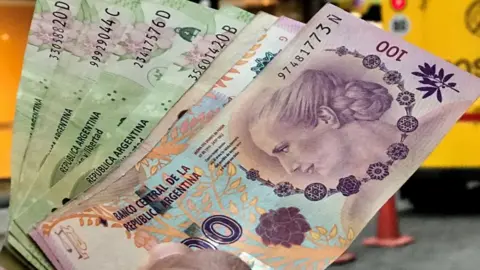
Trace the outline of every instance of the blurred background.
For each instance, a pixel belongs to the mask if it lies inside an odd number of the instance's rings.
[[[358,257],[357,262],[337,267],[343,269],[479,269],[480,258],[477,254],[480,250],[480,218],[476,216],[480,211],[480,101],[477,101],[455,126],[422,166],[404,186],[396,197],[402,232],[414,235],[417,243],[400,249],[368,249],[361,244],[362,236],[375,234],[376,220],[372,221],[351,249]],[[391,32],[473,74],[480,77],[480,0],[331,0],[330,2],[379,27]],[[6,221],[10,173],[10,151],[16,92],[21,71],[24,51],[35,1],[19,0],[0,0],[0,77],[2,84],[0,92],[0,209],[0,237],[6,229],[2,221]],[[264,11],[280,16],[286,16],[306,23],[318,10],[323,2],[318,0],[197,0],[196,2],[215,8],[232,4],[253,12]]]

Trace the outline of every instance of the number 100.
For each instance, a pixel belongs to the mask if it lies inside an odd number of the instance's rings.
[[[204,235],[208,240],[202,238],[196,237],[191,237],[184,240],[181,243],[191,248],[208,249],[217,250],[216,244],[225,245],[231,244],[237,242],[241,237],[243,233],[243,230],[241,226],[238,222],[231,218],[223,215],[214,215],[207,218],[202,224],[202,231]],[[218,230],[218,227],[224,227],[228,233],[225,233]]]

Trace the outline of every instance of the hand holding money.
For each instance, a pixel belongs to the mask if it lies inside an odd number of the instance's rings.
[[[58,179],[47,177],[48,186],[40,176],[36,181],[40,194],[35,194],[35,201],[14,217],[12,229],[19,238],[30,235],[56,269],[137,269],[192,268],[225,269],[324,269],[343,253],[384,202],[393,195],[418,167],[457,120],[478,97],[479,79],[372,26],[331,5],[327,5],[306,25],[284,18],[278,18],[262,13],[253,18],[237,10],[233,12],[237,19],[246,16],[251,23],[243,28],[242,22],[232,40],[219,56],[202,64],[208,53],[203,51],[192,71],[196,78],[191,84],[181,80],[184,70],[172,64],[153,88],[141,88],[150,93],[127,118],[144,119],[147,114],[141,104],[156,104],[154,93],[160,89],[178,91],[174,103],[185,93],[168,114],[148,114],[155,124],[146,130],[136,145],[122,150],[117,147],[128,135],[121,126],[116,128],[104,118],[110,128],[111,142],[103,141],[94,154]],[[48,161],[39,175],[53,175],[56,162]],[[24,248],[22,255],[35,251],[26,239],[19,242],[16,249]],[[120,80],[141,81],[142,76],[131,74]],[[37,255],[32,258],[46,268],[52,267]],[[118,155],[107,170],[101,162]],[[70,150],[58,144],[52,154]],[[182,7],[166,1],[170,7],[183,11]],[[214,40],[206,43],[208,51],[216,44]],[[148,2],[155,6],[152,1],[139,1],[140,7]],[[168,59],[174,63],[178,53]],[[98,91],[92,86],[92,95]]]

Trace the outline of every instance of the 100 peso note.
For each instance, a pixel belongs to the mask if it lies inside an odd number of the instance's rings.
[[[43,124],[39,120],[51,104],[48,99],[52,89],[52,84],[61,59],[74,52],[70,45],[80,42],[78,33],[85,31],[87,27],[75,23],[75,17],[81,16],[86,1],[75,0],[65,1],[37,0],[28,40],[27,48],[25,54],[24,65],[18,93],[14,129],[14,138],[12,150],[12,184],[10,208],[10,215],[14,217],[25,195],[30,183],[26,185],[21,180],[22,167],[30,155],[25,155],[29,142],[38,126]],[[10,224],[10,235],[7,242],[18,251],[38,269],[48,266],[48,262],[43,258],[41,253],[15,224]],[[23,245],[28,245],[32,255]]]
[[[114,56],[113,51],[120,46],[121,38],[126,30],[127,26],[133,24],[135,20],[134,10],[102,1],[96,1],[82,0],[77,3],[82,6],[75,15],[68,14],[68,25],[75,29],[67,35],[76,39],[65,42],[64,46],[67,50],[55,54],[58,63],[52,75],[51,83],[46,92],[43,101],[43,106],[28,144],[27,151],[22,167],[18,191],[14,193],[16,201],[25,198],[43,163],[68,125],[76,109],[88,93],[92,86],[96,84],[109,59]],[[48,21],[35,19],[33,23],[34,30],[40,25],[49,23]],[[77,4],[73,1],[65,1],[66,7]],[[59,36],[66,35],[64,30],[59,28]],[[131,35],[133,30],[129,29],[125,35]],[[132,6],[138,6],[138,2],[132,2]],[[17,215],[17,207],[13,212]]]
[[[237,254],[246,253],[275,269],[323,269],[341,255],[385,201],[390,198],[419,166],[456,121],[479,96],[480,81],[471,75],[330,5],[326,5],[248,87],[242,94],[231,102],[205,127],[192,138],[186,150],[118,201],[102,207],[93,207],[58,220],[48,220],[38,225],[32,236],[45,242],[65,264],[99,265],[101,258],[89,261],[89,256],[109,254],[102,247],[98,235],[108,235],[111,245],[122,247],[130,240],[130,245],[147,249],[158,242],[167,241],[181,242],[191,247],[226,250]],[[82,258],[68,254],[62,247],[61,233],[76,236],[78,241]],[[127,265],[131,260],[118,263]]]

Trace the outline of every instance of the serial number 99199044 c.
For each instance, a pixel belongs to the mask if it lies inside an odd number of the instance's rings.
[[[114,43],[111,40],[111,34],[116,30],[111,28],[117,23],[112,17],[118,17],[120,14],[120,12],[110,12],[107,7],[104,12],[112,18],[108,20],[101,19],[101,24],[99,27],[100,31],[97,35],[99,39],[97,39],[96,45],[96,49],[91,57],[90,65],[97,67],[99,67],[99,63],[102,62],[102,59],[106,53],[107,48],[110,44],[108,43]]]

